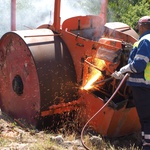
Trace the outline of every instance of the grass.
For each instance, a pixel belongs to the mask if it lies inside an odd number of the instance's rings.
[[[30,150],[66,150],[66,149],[62,147],[62,146],[55,142],[50,140],[51,133],[41,132],[33,134],[33,130],[32,132],[28,131],[29,132],[24,132],[21,136],[15,137],[2,137],[1,135],[0,142],[0,148],[17,147],[19,150],[19,147],[24,146],[25,150],[27,148]],[[98,145],[92,145],[91,140],[90,142],[90,137],[86,135],[84,138],[84,141],[86,144],[90,149],[91,150],[101,150],[99,149],[108,150],[127,150],[125,149],[132,150],[141,150],[137,147],[135,147],[134,142],[133,144],[130,140],[129,141],[127,136],[126,138],[128,139],[123,139],[117,140],[119,139],[114,140],[102,139],[100,144]],[[72,136],[71,134],[63,138],[68,141],[72,141],[76,139],[76,137],[75,132]],[[73,150],[78,150],[77,146],[73,145]],[[128,143],[128,145],[125,144]]]
[[[52,130],[37,131],[36,129],[30,128],[25,128],[18,126],[18,125],[15,121],[8,117],[0,114],[0,149],[6,149],[10,148],[12,150],[67,150],[60,144],[50,139],[51,136],[56,136],[62,134],[61,131],[63,131],[63,137],[65,141],[73,141],[77,139],[80,139],[80,134],[75,132],[70,132],[64,129],[65,128],[61,129],[56,133],[50,131]],[[141,150],[138,146],[140,142],[140,137],[139,133],[137,133],[123,137],[110,139],[108,138],[102,138],[99,134],[100,142],[99,140],[97,144],[96,142],[92,143],[90,137],[91,137],[87,132],[85,136],[84,134],[84,141],[86,145],[91,149],[89,150],[128,150]],[[72,150],[78,150],[78,146],[72,144]]]

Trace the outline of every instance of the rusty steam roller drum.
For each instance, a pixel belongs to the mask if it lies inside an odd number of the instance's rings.
[[[72,60],[68,50],[65,44],[59,35],[55,35],[51,30],[47,29],[34,29],[36,30],[31,30],[11,32],[6,33],[1,39],[0,44],[0,67],[1,65],[0,74],[0,106],[1,110],[10,116],[17,119],[20,118],[25,119],[27,122],[36,126],[40,120],[41,112],[46,110],[54,104],[65,103],[74,100],[76,95],[73,86],[76,82],[76,77],[74,68]]]

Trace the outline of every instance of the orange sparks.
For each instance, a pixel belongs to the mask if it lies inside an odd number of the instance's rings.
[[[92,71],[91,71],[89,79],[87,83],[83,88],[82,86],[82,89],[87,90],[92,89],[94,87],[93,83],[99,79],[101,76],[102,78],[102,73],[96,69],[94,68],[92,68]],[[95,64],[101,71],[106,65],[104,60],[96,59],[95,57]]]

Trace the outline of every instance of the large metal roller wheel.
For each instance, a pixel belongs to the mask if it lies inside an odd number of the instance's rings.
[[[72,60],[70,55],[66,46],[62,40],[59,36],[54,34],[51,30],[47,29],[35,29],[37,30],[32,30],[12,32],[7,33],[1,38],[0,49],[0,104],[1,110],[9,115],[14,118],[20,118],[24,119],[28,122],[36,126],[38,124],[41,112],[48,109],[51,105],[60,103],[64,102],[68,102],[76,99],[74,84],[76,83],[76,77]]]

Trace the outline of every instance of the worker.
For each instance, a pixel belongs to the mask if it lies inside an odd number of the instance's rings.
[[[145,16],[141,18],[140,18],[137,24],[137,28],[140,36],[138,41],[134,44],[128,60],[128,64],[122,67],[118,72],[116,70],[112,75],[113,77],[117,79],[122,79],[124,75],[124,74],[129,73],[130,75],[128,79],[127,80],[127,85],[131,87],[132,92],[134,101],[139,118],[141,126],[142,143],[143,147],[144,150],[150,150],[150,16]]]

